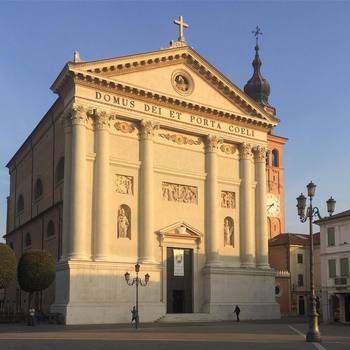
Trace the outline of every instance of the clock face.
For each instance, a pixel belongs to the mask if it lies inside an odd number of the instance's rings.
[[[267,193],[266,200],[267,216],[272,217],[276,217],[279,215],[280,211],[280,202],[279,197],[272,193]]]

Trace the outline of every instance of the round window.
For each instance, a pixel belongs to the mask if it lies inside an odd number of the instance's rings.
[[[281,289],[280,285],[275,285],[275,296],[281,296],[282,292],[282,287]]]
[[[171,78],[172,80],[172,84],[174,88],[179,94],[184,95],[188,95],[192,93],[194,86],[193,80],[192,78],[186,71],[182,70],[178,70],[173,73]]]

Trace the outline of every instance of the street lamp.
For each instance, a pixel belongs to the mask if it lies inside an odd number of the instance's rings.
[[[307,186],[307,194],[309,198],[309,205],[306,209],[306,203],[307,199],[301,192],[301,195],[297,197],[297,208],[298,214],[302,223],[304,223],[309,220],[310,248],[310,292],[311,306],[310,315],[309,330],[306,336],[306,342],[321,342],[321,336],[318,325],[318,316],[316,308],[317,300],[315,293],[314,279],[313,258],[313,218],[317,216],[321,220],[321,216],[317,207],[313,207],[312,202],[312,198],[314,197],[316,189],[316,185],[311,181]],[[331,196],[327,203],[327,210],[330,216],[332,215],[335,210],[335,206],[336,202]]]
[[[130,277],[130,273],[126,272],[124,275],[126,283],[130,286],[136,285],[136,307],[135,328],[137,329],[139,324],[138,299],[138,289],[139,285],[142,286],[146,286],[149,281],[150,277],[149,273],[145,274],[145,279],[143,282],[141,278],[139,278],[138,274],[140,270],[140,265],[137,263],[135,266],[136,277],[131,280]]]

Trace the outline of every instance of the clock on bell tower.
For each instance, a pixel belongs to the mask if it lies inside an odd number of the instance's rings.
[[[283,146],[289,140],[286,138],[270,134],[268,137],[268,146],[269,154],[267,158],[266,171],[267,184],[266,207],[268,222],[268,229],[269,239],[270,239],[279,234],[284,232],[285,228],[284,192],[283,171]]]

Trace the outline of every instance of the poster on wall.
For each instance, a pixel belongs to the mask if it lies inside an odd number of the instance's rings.
[[[182,249],[173,249],[174,261],[174,276],[184,276],[184,250]]]

